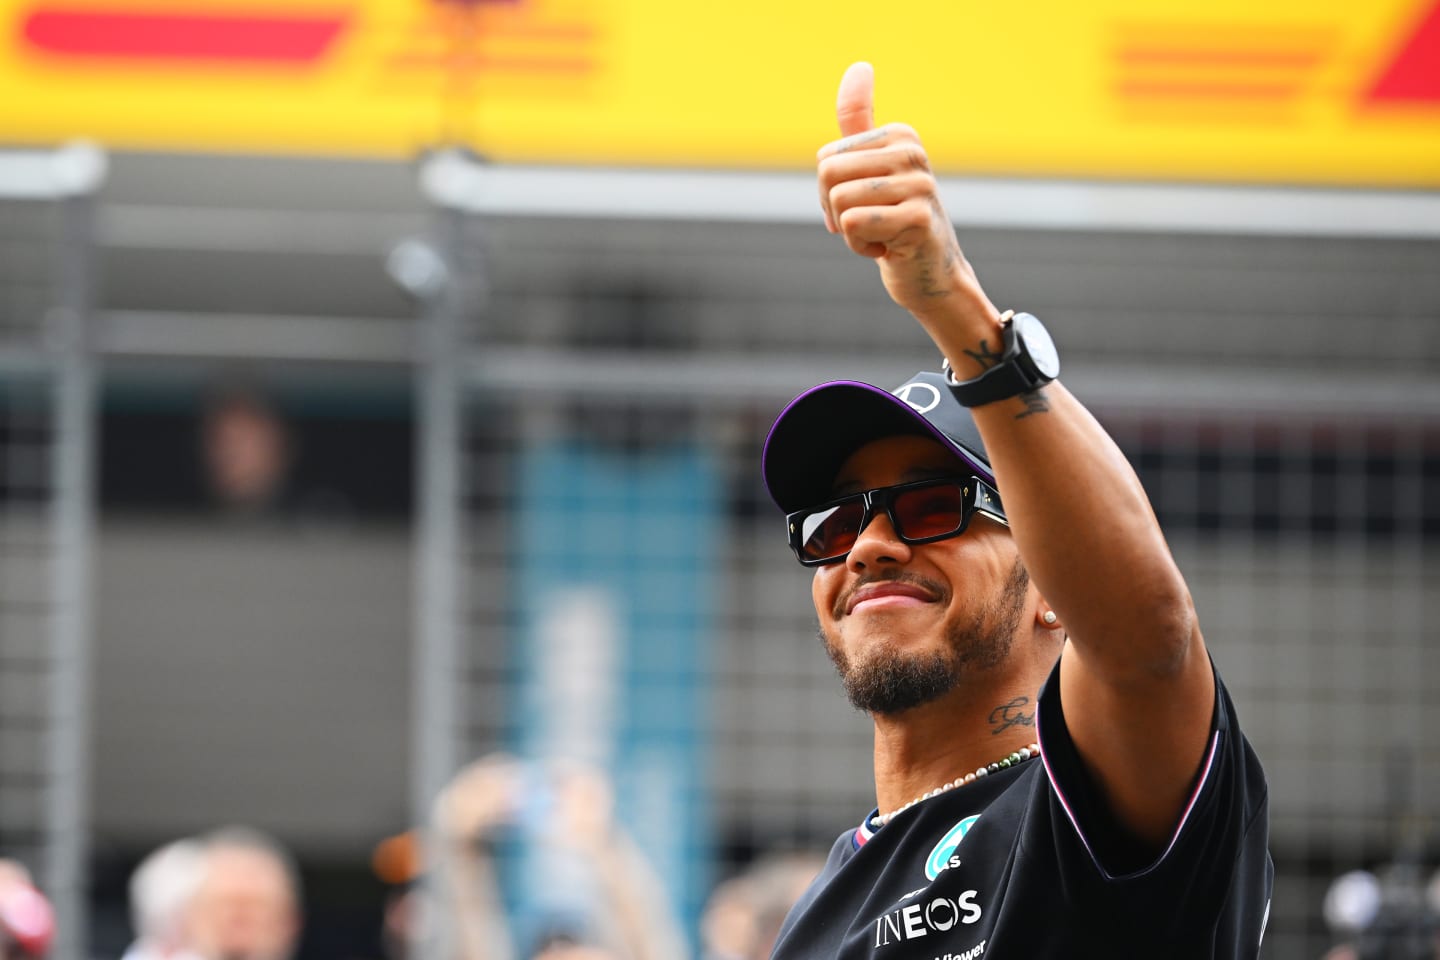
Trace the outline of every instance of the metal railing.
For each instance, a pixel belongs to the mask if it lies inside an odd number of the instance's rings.
[[[94,197],[107,169],[104,155],[92,147],[77,145],[56,150],[0,154],[0,205],[27,207],[48,228],[29,238],[7,237],[7,242],[30,245],[32,262],[48,282],[21,299],[32,311],[18,310],[6,318],[3,351],[16,378],[10,381],[11,415],[34,404],[6,441],[6,453],[43,456],[45,474],[5,489],[20,510],[5,509],[4,540],[31,540],[21,556],[5,548],[0,563],[12,568],[28,566],[41,576],[24,597],[6,596],[6,617],[26,609],[35,615],[21,633],[38,628],[25,642],[34,660],[7,650],[0,654],[0,675],[27,689],[21,712],[0,701],[0,723],[39,743],[32,780],[15,791],[5,764],[0,762],[0,789],[31,794],[35,804],[18,803],[22,815],[4,825],[34,857],[38,880],[53,902],[58,922],[53,954],[62,960],[86,956],[88,823],[87,813],[91,611],[90,571],[94,505],[95,360],[92,332],[93,293],[92,264]],[[34,283],[33,276],[6,277],[11,285]]]

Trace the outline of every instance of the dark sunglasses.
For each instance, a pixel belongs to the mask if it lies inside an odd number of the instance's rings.
[[[979,478],[973,477],[929,480],[871,489],[786,515],[790,547],[804,566],[814,566],[840,561],[848,555],[863,530],[879,510],[884,510],[901,542],[913,545],[932,542],[962,534],[976,512],[1008,526],[998,492]]]

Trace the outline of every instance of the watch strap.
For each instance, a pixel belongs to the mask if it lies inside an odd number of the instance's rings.
[[[977,377],[964,381],[956,380],[947,357],[944,362],[945,379],[956,399],[965,407],[977,407],[1029,392],[1048,382],[1048,378],[1037,378],[1029,367],[1034,365],[1023,364],[1020,355],[1022,347],[1017,338],[1014,323],[1015,311],[1007,310],[1000,317],[1003,349],[1000,362]]]

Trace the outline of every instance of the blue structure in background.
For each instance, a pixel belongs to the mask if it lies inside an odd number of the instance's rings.
[[[532,760],[582,759],[608,770],[616,789],[617,817],[657,869],[684,929],[693,933],[711,879],[708,875],[710,829],[705,777],[710,750],[708,689],[713,641],[713,595],[723,501],[718,469],[704,452],[688,446],[636,453],[557,443],[535,448],[522,455],[515,536],[519,625],[514,659],[521,671],[519,696],[514,700],[517,753]],[[575,903],[562,861],[531,846],[520,853],[520,880],[513,885],[522,938]]]

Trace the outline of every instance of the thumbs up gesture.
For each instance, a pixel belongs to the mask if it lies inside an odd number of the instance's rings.
[[[842,138],[823,146],[817,155],[820,196],[827,229],[842,235],[850,250],[878,261],[884,283],[893,300],[916,316],[934,337],[937,332],[932,326],[958,310],[980,322],[998,314],[984,295],[963,253],[938,195],[938,187],[921,141],[911,126],[895,123],[875,127],[873,102],[874,70],[867,62],[851,64],[840,82],[835,113]]]
[[[848,67],[842,78],[837,97],[836,109],[838,125],[843,138],[865,133],[874,129],[873,92],[874,84],[874,69],[868,62],[858,62]]]

